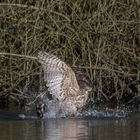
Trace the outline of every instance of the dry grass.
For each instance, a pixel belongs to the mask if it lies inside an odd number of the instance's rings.
[[[91,93],[90,98],[99,101],[112,101],[118,104],[126,104],[132,101],[139,96],[140,90],[140,48],[139,44],[140,38],[140,14],[138,10],[140,6],[138,1],[134,0],[105,0],[107,1],[99,0],[55,0],[57,1],[49,0],[43,0],[39,1],[29,0],[26,3],[21,0],[16,1],[6,0],[0,3],[0,83],[0,98],[1,104],[5,103],[1,101],[17,101],[24,98],[28,98],[32,95],[36,95],[39,89],[39,72],[39,66],[40,67],[35,58],[39,50],[44,50],[52,53],[56,55],[66,62],[71,65],[75,65],[85,71],[91,78],[93,82],[93,93]]]

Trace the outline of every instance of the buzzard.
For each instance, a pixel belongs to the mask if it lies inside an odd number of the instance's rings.
[[[43,95],[39,97],[36,103],[36,106],[37,116],[41,118],[43,117],[44,112],[47,112],[52,111],[56,113],[62,113],[66,115],[70,116],[74,115],[77,111],[77,110],[81,108],[85,105],[88,95],[88,91],[92,90],[91,89],[91,82],[88,76],[75,68],[72,68],[62,61],[57,57],[55,55],[40,51],[38,55],[38,62],[42,65],[44,73],[44,81],[46,88],[47,86],[48,93],[47,95]]]

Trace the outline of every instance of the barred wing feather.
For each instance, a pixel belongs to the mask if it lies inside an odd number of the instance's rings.
[[[44,52],[40,51],[38,55],[38,60],[41,64],[43,68],[44,72],[44,79],[45,83],[48,88],[48,90],[52,96],[56,98],[60,101],[64,100],[67,97],[73,97],[77,95],[79,91],[79,86],[76,79],[75,74],[72,69],[65,64],[65,63],[55,56],[51,54]]]

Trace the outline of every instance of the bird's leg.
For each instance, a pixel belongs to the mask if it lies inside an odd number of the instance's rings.
[[[37,115],[39,118],[43,118],[44,114],[44,113],[46,110],[46,105],[44,101],[44,96],[46,95],[41,95],[43,96],[39,96],[36,101],[36,111]]]

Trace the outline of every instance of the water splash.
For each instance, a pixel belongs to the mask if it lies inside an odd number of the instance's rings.
[[[18,117],[19,118],[24,120],[37,119],[37,117],[32,115],[23,114],[19,114]]]
[[[122,118],[126,117],[130,114],[131,114],[132,111],[129,111],[125,109],[121,109],[116,111],[115,110],[111,111],[100,109],[91,108],[89,109],[86,108],[85,110],[80,110],[75,113],[76,114],[72,116],[68,116],[66,113],[57,113],[52,110],[50,110],[44,113],[44,115],[43,119],[52,118],[64,118],[68,117],[68,118],[72,117],[79,118],[84,118],[88,117],[95,118],[108,118],[106,117],[115,118]],[[0,110],[0,120],[29,120],[38,119],[38,118],[35,111],[29,112],[24,111],[22,112],[18,112],[17,110],[10,112],[12,111],[6,110]]]
[[[66,115],[68,114],[62,113],[57,113],[53,111],[49,111],[45,113],[43,119],[56,118],[67,118],[65,117],[72,118],[70,117],[79,118],[88,118],[86,117],[95,118],[124,118],[128,116],[130,112],[122,110],[117,112],[111,112],[102,110],[88,109],[90,110],[78,111],[77,111],[75,115],[71,116]],[[37,116],[35,115],[19,114],[18,117],[22,119],[37,119]]]
[[[121,110],[117,112],[111,112],[103,110],[89,109],[90,110],[78,111],[77,111],[75,115],[71,116],[66,115],[68,114],[62,113],[58,113],[51,111],[47,112],[44,114],[44,118],[64,118],[68,117],[83,118],[89,117],[98,118],[105,118],[109,117],[114,118],[123,118],[128,116],[130,112],[130,111]]]
[[[122,110],[118,112],[110,112],[103,110],[94,110],[90,109],[82,112],[77,112],[76,115],[78,117],[89,117],[98,118],[102,118],[106,117],[107,119],[107,117],[116,118],[123,118],[128,116],[129,112],[127,111]]]

